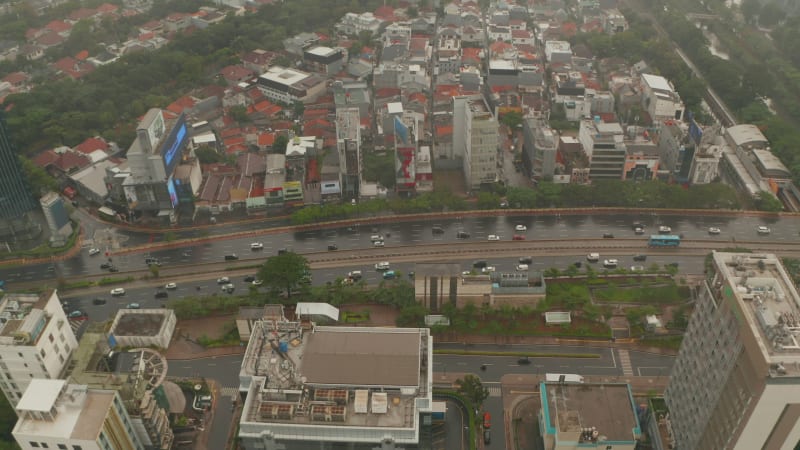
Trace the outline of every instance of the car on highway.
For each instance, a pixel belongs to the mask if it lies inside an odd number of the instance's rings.
[[[676,269],[679,267],[679,263],[677,262],[673,262],[665,265],[666,267],[670,267]]]
[[[108,266],[108,271],[114,273],[119,272],[119,270],[116,266],[112,265],[109,268]]]
[[[115,296],[121,296],[125,295],[125,289],[123,288],[115,288],[110,291],[110,295]]]
[[[521,264],[531,264],[533,260],[531,256],[529,256],[519,257],[518,262]]]
[[[384,261],[375,264],[375,269],[379,271],[385,271],[390,269],[390,264],[388,261]]]
[[[221,277],[216,280],[217,284],[226,284],[230,283],[230,281],[229,277]]]
[[[248,275],[244,277],[243,281],[248,283],[253,282],[256,278],[256,277],[252,275]]]
[[[372,242],[381,241],[385,240],[383,239],[385,238],[381,235],[377,234],[371,236],[370,239]]]
[[[278,256],[279,255],[282,255],[288,253],[288,249],[286,248],[282,248],[277,251]]]
[[[459,239],[466,239],[470,238],[470,233],[467,232],[462,230],[463,231],[458,231],[456,237]]]
[[[378,241],[373,241],[373,246],[376,247],[385,247],[385,242],[382,240]]]
[[[709,227],[708,229],[708,233],[711,235],[717,235],[721,234],[721,229],[717,227]]]
[[[432,228],[432,233],[435,234],[444,234],[445,231],[443,227],[438,225],[434,225]]]
[[[494,266],[487,266],[483,268],[482,267],[481,272],[484,274],[488,274],[496,271],[496,267]]]
[[[395,279],[396,277],[396,272],[392,270],[385,271],[382,276],[384,278],[382,279],[388,280]]]
[[[491,416],[489,412],[484,412],[483,417],[483,428],[487,429],[491,428]]]
[[[522,232],[527,231],[527,226],[525,225],[519,224],[515,226],[515,231],[519,231]]]
[[[359,270],[355,270],[357,271],[352,271],[348,272],[347,278],[349,278],[355,281],[361,280],[362,276],[362,272]]]
[[[771,231],[769,227],[763,226],[759,226],[757,229],[757,233],[762,235],[766,235],[771,233]]]
[[[128,309],[140,309],[140,304],[138,303],[130,303],[126,305],[127,310]]]
[[[163,290],[159,290],[155,292],[154,297],[155,298],[166,298],[168,297],[168,293],[165,291]]]
[[[581,268],[583,263],[580,261],[575,261],[573,264],[573,266],[577,268]]]
[[[338,250],[338,246],[335,244],[328,244],[327,246],[327,250],[330,251],[334,251]]]
[[[87,317],[87,314],[79,310],[76,310],[69,313],[68,318],[71,319],[82,319]]]
[[[107,269],[113,266],[112,265],[110,262],[105,262],[100,265],[100,269]]]
[[[263,281],[258,279],[255,279],[250,283],[254,286],[261,286],[263,283]]]
[[[633,260],[636,261],[646,261],[647,259],[647,255],[643,254],[637,254],[633,256]]]
[[[632,265],[634,266],[630,266],[630,271],[635,272],[642,272],[645,270],[644,266],[640,265]]]
[[[100,253],[100,250],[97,248],[90,248],[88,252],[90,256],[92,256],[96,255]]]
[[[467,271],[462,271],[462,276],[468,276],[475,275],[475,272],[471,270],[465,270]]]
[[[235,254],[229,254],[224,256],[224,260],[228,261],[229,260],[237,260],[239,259],[238,255],[234,253]]]
[[[491,431],[489,430],[484,430],[483,435],[483,440],[485,445],[487,445],[491,444]]]
[[[600,258],[600,257],[599,253],[589,253],[586,258],[588,262],[598,262]]]
[[[671,227],[663,225],[661,226],[659,226],[658,230],[660,234],[668,234],[672,232],[672,231]]]
[[[490,241],[500,241],[501,239],[502,238],[498,235],[491,234],[493,235],[488,235],[487,240]]]
[[[475,268],[483,268],[487,266],[488,264],[486,260],[474,260],[472,266]]]
[[[165,289],[172,290],[177,289],[177,284],[173,282],[169,282],[171,283],[167,283],[164,287]]]
[[[264,248],[264,244],[261,242],[254,242],[250,244],[250,249],[253,250],[263,250]]]
[[[93,305],[98,305],[96,306],[103,305],[104,305],[108,302],[104,299],[100,298],[94,298],[92,301]]]
[[[517,241],[522,241],[526,240],[526,237],[524,235],[516,234],[514,234],[512,240]]]
[[[229,294],[233,293],[235,289],[235,287],[233,284],[229,283],[228,283],[221,286],[221,290]]]
[[[516,265],[516,270],[519,271],[527,271],[529,268],[530,267],[526,264],[520,264]]]
[[[606,259],[605,261],[604,259],[603,266],[606,268],[616,268],[618,265],[618,260],[616,259]]]
[[[638,228],[634,228],[634,233],[637,235],[643,235],[645,231],[644,232],[644,228],[640,227],[636,227]]]
[[[611,233],[604,233],[603,236],[603,238],[614,238],[614,235]]]
[[[521,357],[523,358],[519,358],[517,362],[519,366],[520,365],[529,365],[531,364],[531,360],[527,357]]]

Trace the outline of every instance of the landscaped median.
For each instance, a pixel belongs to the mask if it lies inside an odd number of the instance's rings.
[[[481,356],[505,356],[518,357],[541,358],[600,358],[600,354],[588,353],[550,353],[515,351],[486,351],[472,350],[450,349],[434,349],[434,354],[444,355]]]

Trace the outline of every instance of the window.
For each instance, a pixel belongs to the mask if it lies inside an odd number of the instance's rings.
[[[24,355],[20,352],[19,351],[18,356],[22,358],[23,356]]]
[[[63,450],[67,450],[67,446],[64,444],[58,444],[58,449]]]
[[[38,448],[40,447],[38,442],[30,441],[29,443],[31,447]]]
[[[49,448],[48,444],[43,442],[42,444],[41,442],[41,447],[44,448]]]
[[[74,450],[83,450],[81,446],[79,445],[73,445],[72,448]]]
[[[55,339],[52,333],[51,332],[48,336],[48,338],[51,343],[54,342]]]
[[[44,349],[41,349],[40,352],[41,357],[45,359],[46,353]]]

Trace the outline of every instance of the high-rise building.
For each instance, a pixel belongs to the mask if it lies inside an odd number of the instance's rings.
[[[619,123],[606,123],[601,121],[598,116],[593,119],[585,119],[580,122],[579,135],[579,140],[589,160],[591,180],[611,179],[620,181],[623,177],[623,172],[627,155],[623,131]]]
[[[0,301],[0,370],[0,387],[11,405],[16,405],[32,380],[37,378],[52,379],[62,378],[72,355],[77,346],[77,341],[68,321],[56,291],[54,290],[44,294],[6,294]]]
[[[3,116],[0,110],[0,240],[13,241],[24,239],[34,239],[38,237],[42,227],[37,223],[32,223],[27,214],[37,209],[37,204],[26,181],[22,167],[18,158]]]
[[[50,241],[53,246],[61,246],[65,245],[67,240],[72,233],[73,229],[62,197],[56,193],[51,191],[41,197],[40,202],[50,233]]]
[[[143,446],[134,432],[133,425],[117,391],[91,389],[84,385],[67,384],[66,380],[35,379],[31,381],[29,387],[16,407],[19,418],[12,432],[22,450],[57,449],[80,450],[144,450]]]
[[[538,179],[551,179],[555,173],[558,138],[557,134],[548,125],[546,120],[542,117],[532,117],[524,119],[523,124],[524,141],[523,150],[523,161],[532,176]]]
[[[676,450],[716,449],[720,450],[793,449],[800,440],[800,310],[800,297],[791,278],[779,259],[773,254],[714,252],[704,285],[699,291],[695,308],[673,369],[665,395]]]
[[[454,155],[463,157],[463,170],[467,189],[479,189],[482,184],[494,183],[497,179],[498,124],[486,102],[481,95],[453,96],[453,151]]]
[[[359,198],[359,188],[362,173],[361,158],[361,138],[359,109],[355,107],[337,107],[336,112],[337,149],[339,153],[339,164],[342,190],[344,197],[354,199]]]
[[[428,448],[432,394],[432,338],[427,328],[323,327],[304,320],[293,322],[278,319],[258,321],[254,325],[240,373],[240,386],[246,396],[238,429],[241,448],[274,450],[315,449],[324,450],[340,448],[363,449]],[[318,315],[338,316],[338,311],[328,305],[318,306],[300,313],[302,317]]]

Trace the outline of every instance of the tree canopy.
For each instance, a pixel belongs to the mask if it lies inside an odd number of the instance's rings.
[[[457,390],[468,399],[471,401],[476,408],[480,409],[483,403],[489,397],[489,392],[487,388],[482,385],[480,378],[474,375],[469,374],[456,380]]]
[[[305,257],[293,252],[287,252],[282,254],[269,257],[261,267],[258,272],[258,279],[263,281],[264,286],[276,291],[286,291],[289,298],[292,296],[292,290],[300,285],[310,272],[308,262]]]

